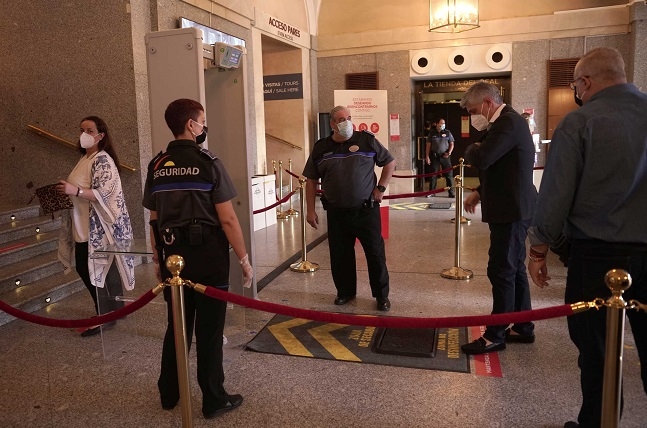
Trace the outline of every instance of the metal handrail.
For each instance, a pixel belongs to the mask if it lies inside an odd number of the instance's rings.
[[[27,129],[32,132],[40,136],[48,139],[58,143],[69,148],[76,150],[78,145],[70,141],[57,136],[41,129],[33,125],[27,125]],[[136,168],[126,164],[120,162],[120,166],[124,169],[132,172],[136,172]]]
[[[283,139],[267,133],[264,134],[266,135],[264,136],[269,137],[279,142],[299,150],[303,150],[303,148],[287,141]]]

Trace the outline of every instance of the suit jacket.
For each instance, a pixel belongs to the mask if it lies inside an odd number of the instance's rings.
[[[479,170],[480,185],[478,189],[480,195],[482,208],[482,221],[489,223],[509,223],[521,220],[527,220],[533,217],[537,195],[537,191],[533,183],[533,171],[535,150],[526,120],[507,104],[502,110],[500,116],[490,125],[490,129],[482,136],[480,145],[473,144],[468,147],[465,153],[466,162]]]

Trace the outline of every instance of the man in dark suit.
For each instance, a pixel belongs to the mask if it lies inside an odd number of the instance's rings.
[[[465,199],[464,205],[467,212],[474,213],[476,204],[482,203],[482,221],[488,223],[490,231],[490,243],[487,275],[492,285],[493,303],[492,314],[531,310],[529,286],[525,264],[527,231],[534,212],[537,192],[533,184],[534,147],[527,123],[520,114],[503,102],[498,87],[485,82],[477,82],[465,93],[460,104],[470,113],[472,126],[481,131],[486,131],[479,141],[469,146],[465,153],[466,162],[479,169],[480,186]],[[534,343],[534,323],[528,322],[515,324],[510,328],[506,325],[487,326],[482,337],[462,346],[463,352],[467,354],[481,354],[505,349],[507,342]]]

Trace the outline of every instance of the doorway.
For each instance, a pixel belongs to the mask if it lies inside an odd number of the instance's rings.
[[[478,141],[483,133],[473,128],[469,123],[469,115],[466,110],[460,107],[460,101],[469,87],[480,80],[499,86],[501,94],[505,103],[510,103],[510,89],[511,77],[478,78],[455,80],[415,81],[415,92],[417,99],[415,117],[419,119],[416,128],[418,137],[426,137],[424,126],[425,121],[433,122],[435,119],[442,118],[446,120],[446,129],[450,130],[455,139],[453,152],[451,157],[452,165],[456,165],[464,154],[467,147],[471,144]],[[424,161],[424,140],[414,152],[418,155],[413,159],[418,170],[422,174],[431,172]],[[464,173],[465,177],[478,177],[478,171],[473,168],[465,168]],[[418,180],[416,187],[420,190],[424,190],[424,182],[429,181]],[[454,171],[454,175],[458,175],[458,171]]]

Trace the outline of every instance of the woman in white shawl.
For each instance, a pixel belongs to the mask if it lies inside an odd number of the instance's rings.
[[[70,196],[74,209],[63,211],[61,233],[59,241],[59,258],[66,268],[66,273],[71,271],[73,253],[77,272],[93,298],[96,314],[106,313],[123,307],[123,302],[115,297],[123,295],[122,283],[128,290],[134,289],[134,261],[133,256],[93,255],[94,250],[111,244],[121,246],[129,243],[132,238],[132,230],[119,175],[119,163],[105,122],[99,117],[91,116],[82,120],[80,127],[79,150],[83,155],[66,180],[60,180],[57,186],[57,190]],[[90,336],[100,332],[100,326],[94,326],[82,331],[81,336]]]

